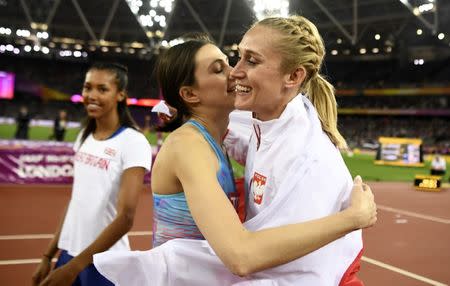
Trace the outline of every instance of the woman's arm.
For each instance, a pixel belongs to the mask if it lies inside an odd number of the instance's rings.
[[[354,230],[372,225],[376,220],[376,208],[370,188],[363,192],[361,182],[356,182],[351,206],[342,212],[323,218],[303,223],[289,225],[253,232],[246,230],[239,220],[238,216],[217,181],[216,175],[217,169],[211,167],[211,162],[217,160],[214,154],[202,138],[196,138],[192,137],[185,140],[179,140],[180,144],[173,144],[173,162],[178,162],[175,166],[175,172],[183,187],[193,217],[202,233],[216,253],[227,267],[235,274],[242,276],[286,263],[303,256],[337,239]]]
[[[117,209],[117,215],[113,221],[103,230],[93,243],[77,256],[64,266],[53,271],[43,283],[42,285],[64,285],[70,285],[79,273],[92,262],[93,254],[105,251],[111,247],[127,233],[132,227],[136,208],[140,192],[142,191],[143,181],[145,170],[143,167],[132,167],[125,170],[121,177],[121,181]]]
[[[55,232],[53,237],[48,246],[46,251],[42,254],[42,258],[40,263],[34,273],[32,277],[32,285],[39,285],[48,275],[51,269],[51,261],[53,257],[54,257],[58,250],[58,243],[63,224],[67,211],[68,205],[67,205]]]

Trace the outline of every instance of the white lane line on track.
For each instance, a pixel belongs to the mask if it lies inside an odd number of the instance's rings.
[[[0,240],[23,240],[42,239],[49,239],[53,238],[53,234],[26,234],[22,235],[0,235]],[[150,236],[153,234],[152,231],[133,231],[128,233],[129,236]]]
[[[450,224],[450,219],[446,219],[423,214],[415,212],[407,211],[408,210],[399,209],[377,204],[377,208],[380,210],[397,213],[413,217],[427,220],[440,223],[446,224]]]
[[[26,184],[28,185],[20,184],[0,184],[0,191],[19,188],[20,189],[26,188],[31,190],[29,191],[33,191],[37,189],[53,189],[57,188],[58,189],[63,188],[67,188],[68,191],[72,190],[71,189],[71,185],[63,184]]]
[[[0,260],[0,265],[15,265],[32,264],[39,264],[41,261],[41,259],[37,258],[33,259],[26,259],[8,260]],[[58,259],[54,258],[53,257],[52,262],[56,262],[57,260]]]
[[[0,240],[17,240],[38,239],[51,239],[53,236],[53,234],[32,234],[30,235],[6,235],[0,236]],[[37,258],[33,259],[27,259],[5,260],[0,260],[0,265],[13,265],[32,264],[36,264],[40,263],[41,259]],[[148,236],[152,235],[152,231],[134,231],[127,234],[130,236]],[[53,258],[52,261],[56,263],[56,258]]]
[[[24,240],[43,239],[49,239],[53,238],[53,234],[26,234],[24,235],[2,235],[0,236],[0,240]]]
[[[361,260],[377,266],[397,273],[422,282],[426,283],[430,285],[439,286],[448,286],[448,285],[431,279],[411,272],[402,269],[370,258],[363,256]]]

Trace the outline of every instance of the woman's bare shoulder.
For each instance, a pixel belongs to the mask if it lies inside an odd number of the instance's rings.
[[[195,127],[188,125],[184,125],[174,131],[168,136],[164,142],[163,148],[173,151],[171,152],[181,151],[186,152],[184,151],[188,150],[200,148],[207,146],[205,141],[202,135]]]

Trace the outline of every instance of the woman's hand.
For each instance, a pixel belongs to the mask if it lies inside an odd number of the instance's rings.
[[[51,272],[47,277],[39,286],[63,286],[67,285],[68,286],[72,285],[76,278],[79,273],[79,271],[78,271],[68,263],[69,264],[67,264],[56,269]]]
[[[45,256],[44,256],[35,271],[32,277],[32,285],[34,286],[38,286],[48,275],[51,269],[51,260],[49,257]]]
[[[166,124],[170,122],[176,118],[177,114],[177,109],[169,105],[165,102],[161,102],[158,104],[165,105],[165,107],[163,108],[158,108],[157,114],[159,118],[162,122]]]
[[[356,176],[354,180],[354,184],[351,195],[351,203],[349,208],[347,209],[350,213],[354,219],[357,228],[365,228],[373,226],[377,220],[377,209],[376,204],[374,200],[374,196],[370,188],[367,184],[363,183],[360,176]]]

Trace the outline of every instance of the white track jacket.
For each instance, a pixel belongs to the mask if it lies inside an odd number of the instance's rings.
[[[230,153],[242,159],[243,153],[247,152],[246,169],[246,182],[248,190],[247,220],[244,227],[252,231],[320,218],[337,212],[348,206],[353,183],[348,170],[338,150],[323,132],[315,109],[306,97],[299,95],[291,101],[278,119],[264,122],[254,119],[246,120],[253,123],[254,131],[247,145],[248,136],[244,136],[244,142],[231,132],[226,140]],[[360,253],[362,249],[361,231],[355,231],[303,257],[289,263],[244,277],[235,276],[225,267],[205,240],[195,240],[175,239],[148,251],[108,251],[94,256],[94,264],[102,274],[117,285],[197,285],[201,286],[222,285],[297,285],[325,286],[339,285],[344,274]],[[236,116],[251,116],[244,113]],[[248,126],[241,130],[248,130]]]

